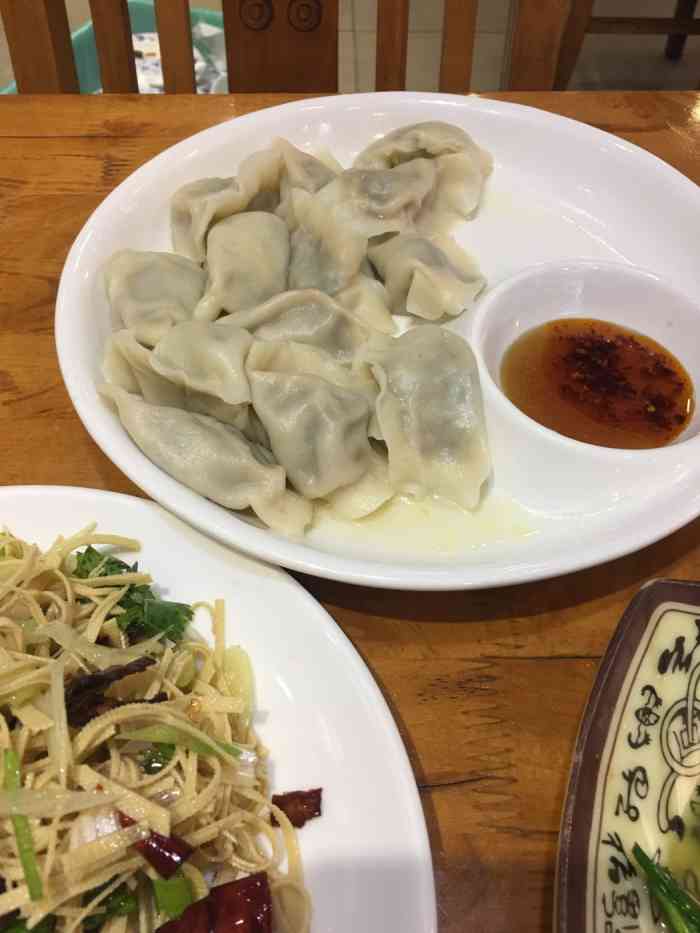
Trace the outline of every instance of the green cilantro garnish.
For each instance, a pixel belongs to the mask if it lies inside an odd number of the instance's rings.
[[[131,641],[138,641],[162,634],[175,643],[183,638],[185,630],[193,615],[193,611],[189,605],[177,602],[172,602],[159,599],[148,585],[131,585],[117,605],[125,611],[115,618],[120,628],[128,633]],[[74,575],[82,579],[95,576],[109,576],[138,571],[138,563],[131,566],[117,558],[104,555],[89,545],[84,551],[77,554]]]
[[[137,563],[131,567],[123,561],[110,555],[105,555],[90,545],[84,551],[76,553],[76,568],[73,576],[83,579],[95,576],[110,576],[130,572],[135,572],[137,568]]]
[[[140,640],[162,634],[174,642],[181,640],[193,615],[191,607],[186,604],[161,600],[157,598],[147,586],[131,586],[118,605],[125,609],[124,613],[116,617],[117,624],[133,638]]]

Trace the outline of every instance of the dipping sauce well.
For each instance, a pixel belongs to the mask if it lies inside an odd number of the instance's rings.
[[[686,370],[673,354],[652,339],[619,325],[593,319],[565,318],[548,322],[523,334],[506,350],[501,367],[501,385],[505,394],[519,409],[544,426],[574,439],[600,446],[631,449],[654,448],[666,445],[681,433],[691,418],[694,406],[693,384]]]

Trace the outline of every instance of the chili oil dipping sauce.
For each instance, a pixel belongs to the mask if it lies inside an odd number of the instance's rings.
[[[527,331],[515,340],[505,352],[501,363],[500,380],[503,392],[520,410],[542,425],[576,440],[604,447],[631,449],[648,449],[666,446],[681,434],[691,420],[695,403],[692,379],[677,358],[655,340],[615,323],[596,319],[567,317],[549,321]]]

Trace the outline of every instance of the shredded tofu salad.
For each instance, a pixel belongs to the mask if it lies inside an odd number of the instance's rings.
[[[160,599],[148,574],[114,556],[114,551],[139,551],[138,541],[96,533],[94,524],[69,538],[59,537],[46,552],[4,531],[0,541],[0,930],[9,931],[136,933],[190,928],[196,922],[216,931],[238,929],[239,916],[256,923],[242,928],[303,933],[309,928],[310,902],[304,882],[295,829],[282,808],[270,801],[265,752],[253,729],[254,676],[248,656],[240,647],[225,647],[223,601],[190,605]],[[213,648],[188,630],[188,625],[197,610],[211,615]]]

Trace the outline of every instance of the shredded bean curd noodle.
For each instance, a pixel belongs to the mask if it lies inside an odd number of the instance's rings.
[[[96,533],[93,524],[70,538],[59,537],[46,553],[5,531],[0,534],[0,709],[0,756],[7,763],[0,799],[0,873],[6,885],[0,896],[0,917],[18,909],[29,930],[52,914],[57,933],[74,933],[122,884],[138,900],[138,910],[124,916],[110,916],[101,928],[106,933],[150,933],[168,919],[158,913],[151,883],[159,875],[133,845],[155,833],[183,838],[194,850],[181,869],[197,901],[212,887],[261,870],[267,872],[272,894],[274,929],[288,933],[308,932],[310,909],[295,831],[284,812],[270,802],[265,753],[252,727],[251,684],[246,682],[250,665],[240,648],[225,648],[224,602],[198,603],[192,609],[211,614],[213,648],[188,632],[176,643],[161,635],[132,643],[116,621],[124,610],[118,604],[129,586],[150,585],[150,575],[138,572],[77,577],[75,549],[104,544],[123,551],[139,551],[137,540]],[[156,659],[149,666],[111,684],[105,695],[115,702],[78,728],[69,724],[65,691],[73,678],[128,664],[146,655]],[[156,736],[174,737],[172,757],[153,773],[145,773],[142,758]],[[8,764],[16,760],[19,768],[18,790],[8,785]],[[33,854],[21,853],[20,833],[30,832]],[[33,898],[26,859],[38,871]]]

